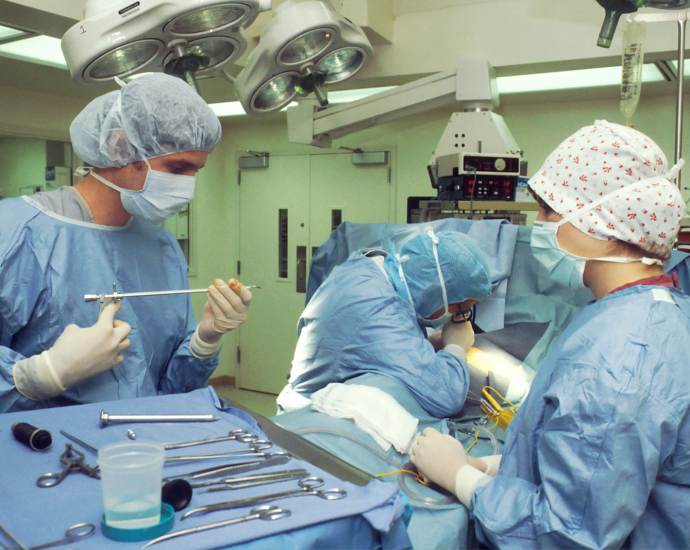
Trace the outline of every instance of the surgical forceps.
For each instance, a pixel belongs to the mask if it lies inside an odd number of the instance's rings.
[[[62,482],[65,477],[72,471],[82,472],[92,478],[101,479],[98,470],[98,466],[91,467],[83,463],[85,455],[79,451],[73,448],[72,444],[66,444],[66,449],[60,457],[60,462],[66,466],[61,473],[49,473],[41,475],[36,481],[37,487],[52,487]]]
[[[269,457],[287,455],[288,453],[284,451],[278,451],[270,453],[262,452],[270,448],[274,445],[271,442],[263,440],[256,440],[251,444],[249,449],[235,451],[197,455],[187,455],[175,457],[169,457],[165,458],[165,463],[172,462],[195,460],[203,460],[217,458],[252,457]]]
[[[188,480],[192,480],[204,478],[220,477],[228,475],[235,475],[254,470],[285,464],[292,458],[288,453],[280,454],[279,456],[269,457],[262,460],[250,461],[212,467],[187,473],[170,476],[163,478],[163,482],[178,478]],[[278,453],[269,453],[273,455]]]
[[[27,550],[40,550],[73,542],[77,540],[91,536],[95,530],[95,526],[90,523],[79,523],[68,528],[65,532],[64,538],[39,545],[27,548]],[[4,547],[8,550],[16,550],[14,547]]]
[[[260,439],[255,435],[242,429],[239,429],[230,431],[228,435],[210,439],[197,440],[164,445],[165,450],[184,448],[199,445],[230,440],[234,440],[245,443],[256,443]]]
[[[304,469],[293,469],[267,473],[252,474],[245,476],[239,476],[227,477],[220,480],[193,483],[191,487],[206,487],[214,485],[219,486],[203,490],[202,492],[213,492],[225,490],[233,490],[287,481],[306,477],[310,474]]]
[[[268,506],[260,506],[251,510],[249,515],[209,524],[183,530],[167,534],[151,541],[141,547],[141,550],[160,542],[174,538],[222,527],[255,519],[259,519],[271,521],[291,516],[291,512],[275,506],[266,505]]]
[[[316,477],[306,477],[299,481],[300,488],[261,496],[226,502],[203,506],[186,512],[181,518],[183,520],[192,515],[205,514],[212,512],[256,505],[281,499],[302,496],[316,496],[325,500],[337,500],[347,497],[347,491],[338,488],[332,489],[318,490],[324,483],[323,479]]]

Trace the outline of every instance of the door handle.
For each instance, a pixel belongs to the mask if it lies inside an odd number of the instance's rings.
[[[306,293],[306,279],[307,267],[306,252],[307,246],[296,246],[296,293]]]

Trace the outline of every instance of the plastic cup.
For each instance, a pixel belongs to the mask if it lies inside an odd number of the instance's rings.
[[[120,529],[140,529],[156,525],[160,522],[161,504],[161,484],[164,459],[164,447],[157,443],[142,441],[127,441],[104,446],[98,450],[98,464],[100,468],[102,485],[105,519],[107,524]]]

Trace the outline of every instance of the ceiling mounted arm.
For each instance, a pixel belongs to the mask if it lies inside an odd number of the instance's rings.
[[[287,108],[289,141],[328,148],[333,140],[367,128],[457,102],[461,102],[463,110],[491,110],[499,104],[494,71],[487,61],[462,61],[456,70],[436,74],[354,102],[320,110],[315,100],[301,100],[298,106]]]

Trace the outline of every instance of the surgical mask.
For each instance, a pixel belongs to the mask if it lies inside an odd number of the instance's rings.
[[[121,188],[111,183],[101,176],[91,171],[92,175],[98,180],[119,192],[124,209],[134,217],[154,223],[160,223],[170,218],[180,211],[193,198],[195,186],[195,176],[189,176],[158,171],[152,169],[147,159],[143,159],[149,167],[142,190],[136,191]]]
[[[578,256],[562,249],[559,245],[557,237],[558,228],[578,216],[598,205],[598,201],[578,211],[563,218],[558,222],[547,222],[535,221],[532,230],[530,246],[534,257],[547,271],[549,278],[571,289],[581,289],[586,287],[583,279],[586,262],[592,260],[619,263],[626,263],[641,262],[648,265],[657,264],[662,265],[659,259],[645,258],[611,257],[600,257],[594,258]]]

